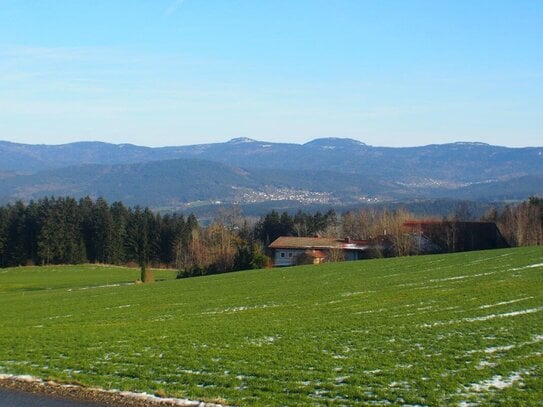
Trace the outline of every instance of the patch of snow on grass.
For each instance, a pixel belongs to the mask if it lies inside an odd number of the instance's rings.
[[[512,349],[516,346],[514,345],[508,345],[506,346],[502,346],[490,347],[485,349],[484,352],[490,354],[498,352],[507,351]]]
[[[379,308],[381,309],[373,310],[361,311],[354,313],[358,315],[365,314],[378,313],[383,312],[388,310],[385,308]]]
[[[520,381],[522,377],[519,372],[513,372],[511,375],[505,378],[500,375],[493,376],[491,379],[476,383],[471,384],[469,390],[477,392],[487,392],[492,388],[499,389],[503,389],[512,386],[515,382]]]
[[[401,388],[408,389],[411,387],[409,383],[406,381],[394,381],[390,383],[389,387],[392,388]]]
[[[520,315],[534,313],[543,310],[543,307],[536,307],[538,308],[534,308],[517,311],[513,311],[508,313],[498,314],[492,314],[485,316],[470,318],[465,318],[461,320],[469,322],[478,321],[484,321],[493,319],[497,318],[517,316]]]
[[[247,338],[248,342],[252,345],[260,347],[266,345],[270,345],[274,343],[278,338],[279,337],[271,336],[266,336],[262,338],[253,339]]]
[[[481,273],[470,275],[465,275],[452,277],[437,279],[432,279],[428,281],[430,282],[442,282],[449,281],[462,280],[462,279],[478,277],[490,275],[494,274],[496,272],[487,272],[485,273]]]
[[[338,386],[342,386],[346,385],[347,381],[350,377],[351,376],[339,376],[335,378],[335,384]]]
[[[431,323],[427,323],[418,325],[425,328],[439,326],[455,324],[455,323],[470,322],[486,321],[498,318],[511,317],[538,312],[543,310],[543,306],[534,308],[500,314],[493,314],[477,317],[469,317],[455,320],[443,321],[438,321]]]
[[[341,294],[342,297],[347,297],[361,295],[370,293],[374,293],[377,291],[373,290],[369,290],[371,291],[364,291],[350,292],[346,292]]]
[[[180,373],[182,373],[192,375],[209,375],[209,373],[205,371],[200,370],[184,369],[177,369],[176,371]]]
[[[538,264],[527,265],[522,267],[514,268],[509,269],[508,271],[516,271],[528,269],[533,268],[543,267],[543,263],[536,263]]]
[[[119,283],[115,284],[110,284],[95,286],[89,286],[81,287],[74,289],[71,288],[66,291],[81,290],[86,290],[100,288],[108,288],[124,286],[134,285],[134,283]]]
[[[54,319],[65,318],[69,318],[73,316],[70,314],[67,315],[61,315],[48,317],[47,319],[51,320]]]
[[[535,298],[532,296],[528,297],[526,297],[508,301],[505,301],[493,304],[489,304],[483,305],[479,307],[481,309],[485,309],[498,306],[511,304],[513,303],[520,302],[526,300]]]
[[[202,315],[217,314],[229,313],[233,313],[251,310],[261,309],[272,308],[278,307],[278,305],[272,304],[270,305],[266,304],[262,304],[264,305],[246,306],[231,307],[220,310],[214,311],[212,311],[202,312]]]
[[[494,367],[498,364],[492,362],[486,361],[488,360],[481,360],[477,366],[475,367],[478,369],[482,369],[486,367]]]
[[[507,351],[512,349],[516,347],[521,347],[523,346],[535,344],[539,342],[543,341],[543,335],[534,335],[532,339],[532,340],[524,342],[514,345],[499,346],[486,348],[483,352],[490,354],[503,351]]]
[[[438,282],[449,281],[460,280],[465,279],[471,277],[470,275],[465,275],[461,276],[458,276],[445,278],[437,279],[430,279],[429,282]]]
[[[151,319],[152,322],[162,322],[168,320],[170,320],[174,318],[173,315],[167,314],[163,314],[165,315],[158,316],[154,318]]]

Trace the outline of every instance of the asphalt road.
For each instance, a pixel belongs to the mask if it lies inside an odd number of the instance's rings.
[[[4,389],[0,388],[0,407],[26,407],[30,406],[35,407],[105,407],[105,405],[97,403],[57,398],[49,396],[38,394],[20,392],[12,390]]]

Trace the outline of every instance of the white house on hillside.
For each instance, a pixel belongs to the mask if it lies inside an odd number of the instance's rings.
[[[341,239],[318,237],[296,237],[284,236],[278,238],[268,246],[272,251],[273,263],[276,267],[297,265],[298,264],[318,264],[327,261],[336,260],[356,260],[367,258],[368,250],[375,249],[375,245],[365,240],[352,240],[348,238]]]

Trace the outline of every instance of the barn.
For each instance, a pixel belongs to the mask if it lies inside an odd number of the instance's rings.
[[[420,254],[455,252],[504,248],[509,246],[494,222],[436,221],[429,221],[411,220],[405,222],[403,226],[405,232],[413,237],[414,247],[415,251]]]

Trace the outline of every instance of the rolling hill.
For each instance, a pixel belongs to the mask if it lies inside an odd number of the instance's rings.
[[[63,145],[27,145],[0,141],[0,202],[35,199],[46,195],[103,196],[109,200],[122,200],[131,205],[146,205],[156,208],[178,208],[216,202],[251,204],[267,201],[292,201],[300,204],[351,205],[359,203],[445,198],[483,200],[516,200],[543,193],[543,148],[507,148],[478,143],[458,143],[405,148],[372,147],[356,140],[336,138],[318,139],[305,144],[271,143],[239,138],[222,143],[175,147],[150,148],[124,144],[118,145],[95,142],[82,142]]]
[[[268,200],[293,200],[308,203],[338,203],[355,200],[361,196],[385,196],[392,197],[406,188],[379,180],[361,178],[355,174],[341,174],[328,171],[309,171],[277,170],[272,172],[259,169],[242,169],[215,162],[195,159],[178,159],[134,164],[100,165],[93,164],[42,171],[34,174],[13,176],[0,179],[0,188],[5,200],[21,199],[25,200],[36,199],[45,195],[82,197],[86,196],[97,197],[102,196],[111,201],[119,200],[129,205],[142,205],[154,207],[180,208],[190,204],[197,204],[219,202],[262,202]]]
[[[359,261],[310,266],[249,271],[173,281],[174,273],[163,271],[157,275],[164,281],[149,285],[133,285],[139,274],[135,269],[91,265],[11,268],[0,273],[0,306],[3,312],[0,334],[0,374],[32,375],[40,378],[90,386],[246,406],[289,405],[538,405],[543,398],[541,353],[543,349],[542,247],[534,247],[441,255]]]

